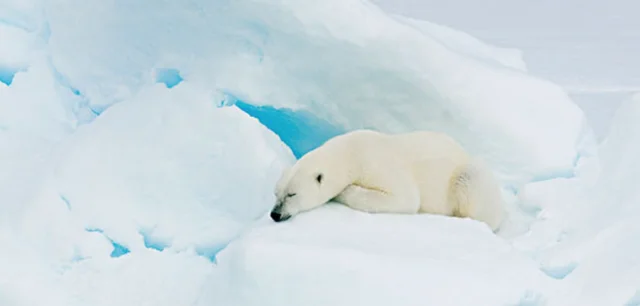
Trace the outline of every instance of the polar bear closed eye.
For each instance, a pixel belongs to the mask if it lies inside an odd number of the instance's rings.
[[[368,130],[357,130],[333,138],[300,158],[291,168],[284,171],[275,188],[276,202],[270,217],[277,222],[285,221],[293,216],[316,208],[332,200],[357,210],[374,213],[399,213],[408,214],[427,213],[470,218],[486,223],[493,231],[497,230],[505,215],[504,206],[498,184],[490,170],[479,160],[471,158],[458,143],[444,134],[425,131],[391,135]]]

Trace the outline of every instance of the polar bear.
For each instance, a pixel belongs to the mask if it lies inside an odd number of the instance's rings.
[[[505,215],[504,204],[497,181],[481,160],[472,158],[454,139],[440,132],[421,131],[398,134],[387,134],[371,130],[356,130],[333,138],[303,156],[291,167],[284,171],[275,188],[276,203],[269,216],[276,222],[284,221],[295,215],[318,207],[330,201],[334,201],[363,212],[409,214],[426,213],[474,219],[485,223],[495,232],[499,227]]]

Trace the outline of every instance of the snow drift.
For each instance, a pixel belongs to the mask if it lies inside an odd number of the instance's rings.
[[[51,34],[49,42],[56,67],[89,99],[94,110],[100,112],[108,106],[128,98],[152,80],[155,68],[175,68],[184,79],[212,91],[223,91],[251,104],[304,109],[344,129],[371,128],[392,132],[425,129],[444,131],[459,139],[469,150],[488,159],[506,182],[516,187],[526,181],[558,175],[570,175],[579,153],[578,146],[583,130],[583,115],[559,86],[525,74],[517,56],[500,54],[463,35],[450,35],[454,31],[396,20],[368,2],[356,1],[264,1],[260,0],[167,2],[148,4],[116,0],[98,4],[77,0],[56,0],[47,2],[47,15]]]
[[[0,192],[2,196],[0,238],[7,261],[0,262],[0,304],[99,305],[279,305],[288,299],[296,305],[357,304],[422,305],[426,303],[536,305],[553,298],[581,301],[583,291],[602,285],[591,278],[613,271],[622,273],[620,292],[605,286],[601,298],[633,302],[635,260],[629,259],[632,269],[623,271],[625,257],[614,246],[631,242],[636,232],[629,219],[618,229],[610,227],[617,218],[635,214],[632,195],[618,197],[615,213],[595,209],[601,202],[584,205],[585,214],[570,215],[581,200],[574,192],[593,189],[594,201],[602,201],[637,170],[614,163],[620,152],[635,152],[618,132],[601,153],[610,160],[598,184],[582,185],[582,178],[552,180],[524,186],[519,195],[536,220],[530,232],[511,241],[494,235],[478,222],[447,217],[367,215],[336,206],[324,207],[285,224],[248,227],[273,205],[272,187],[282,167],[336,132],[365,127],[391,132],[425,129],[447,132],[462,142],[469,150],[490,160],[505,184],[516,189],[532,180],[581,174],[588,137],[582,114],[559,87],[528,75],[519,51],[492,47],[453,29],[387,14],[365,1],[236,0],[157,2],[51,0],[0,2],[0,38],[16,42],[0,49]],[[304,140],[290,138],[282,123],[299,125],[298,116],[315,121],[302,133]],[[586,243],[604,229],[616,234],[631,233],[618,239],[602,238]],[[573,186],[561,194],[556,188],[561,181]],[[607,215],[597,227],[591,224],[597,214]]]
[[[125,252],[149,248],[176,251],[190,250],[211,258],[247,224],[265,214],[275,200],[272,186],[279,177],[283,167],[294,162],[291,153],[272,133],[254,119],[235,107],[219,108],[184,83],[170,90],[159,84],[141,91],[135,96],[112,107],[90,124],[81,127],[56,150],[50,177],[44,187],[55,186],[55,193],[50,189],[42,188],[43,194],[32,204],[47,206],[56,203],[70,211],[72,219],[82,226],[82,230],[101,233]],[[39,220],[34,215],[28,219]],[[82,259],[84,254],[74,254]]]
[[[600,147],[601,171],[589,195],[589,201],[584,202],[585,209],[576,221],[575,242],[583,252],[573,256],[578,263],[574,271],[565,278],[565,284],[552,305],[578,305],[582,304],[633,305],[640,303],[640,248],[637,243],[640,238],[640,226],[637,219],[640,214],[640,190],[637,185],[637,177],[640,170],[637,159],[640,154],[640,93],[631,99],[624,102],[617,111],[607,137]]]
[[[228,287],[218,286],[213,294],[223,298],[224,305],[387,305],[514,305],[527,302],[538,302],[543,298],[541,294],[552,282],[537,267],[536,263],[522,255],[491,232],[486,225],[470,220],[427,215],[410,216],[371,215],[352,210],[339,205],[327,205],[316,210],[311,214],[303,214],[284,223],[270,224],[255,228],[241,239],[235,241],[219,255],[218,267],[229,279]]]

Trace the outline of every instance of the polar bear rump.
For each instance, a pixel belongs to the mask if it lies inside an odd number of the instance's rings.
[[[451,177],[448,197],[453,208],[452,216],[461,217],[466,217],[486,223],[494,232],[499,228],[505,216],[505,210],[499,184],[488,167],[483,160],[476,158],[457,168]]]

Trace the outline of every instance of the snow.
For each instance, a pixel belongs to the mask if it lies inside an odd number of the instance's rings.
[[[487,46],[465,35],[446,29],[396,19],[370,3],[359,1],[255,1],[167,3],[154,4],[153,9],[126,1],[111,1],[98,5],[80,0],[56,0],[47,2],[46,11],[51,34],[49,44],[55,66],[86,97],[97,112],[126,99],[151,80],[155,68],[176,69],[181,77],[195,85],[228,93],[249,104],[307,111],[343,130],[366,127],[392,132],[427,129],[444,131],[459,139],[470,151],[486,158],[494,167],[505,183],[516,189],[527,181],[560,175],[571,176],[575,160],[583,149],[576,146],[584,134],[584,115],[559,86],[527,74],[517,52]]]
[[[69,272],[60,278],[60,285],[69,291],[65,292],[72,298],[67,299],[67,305],[157,305],[161,306],[182,305],[192,305],[201,300],[200,296],[208,280],[213,274],[213,266],[205,258],[188,254],[159,253],[152,250],[145,250],[116,260],[102,259],[94,259],[81,262]]]
[[[96,3],[74,0],[0,2],[0,245],[0,305],[240,305],[487,305],[638,305],[640,301],[640,236],[636,158],[640,153],[640,95],[626,99],[635,82],[616,78],[614,68],[595,71],[591,80],[581,81],[582,74],[611,62],[613,56],[603,56],[602,64],[574,64],[589,57],[573,48],[551,53],[529,48],[541,32],[499,26],[504,32],[475,29],[440,20],[506,19],[518,26],[517,15],[495,13],[515,4],[504,4],[488,18],[477,12],[496,7],[465,2],[468,10],[451,15],[441,14],[451,3],[430,7],[434,19],[419,20],[412,14],[389,13],[366,1],[266,1],[260,0],[139,3],[116,0]],[[511,215],[506,227],[494,235],[484,224],[472,220],[428,215],[410,216],[367,214],[331,204],[276,225],[266,215],[274,201],[273,186],[283,168],[336,134],[363,127],[395,132],[422,129],[440,130],[455,136],[473,153],[486,157],[500,177]],[[616,55],[614,40],[639,35],[630,26],[593,49]],[[568,45],[572,43],[558,26],[535,22],[535,29]],[[593,4],[575,9],[592,23]],[[562,15],[544,3],[530,4],[554,16]],[[564,69],[579,76],[553,74]],[[633,76],[639,69],[626,69],[624,75]],[[623,43],[633,50],[634,41]]]
[[[640,168],[635,161],[640,153],[640,125],[637,120],[640,115],[640,93],[631,99],[623,102],[613,119],[609,134],[601,148],[602,171],[592,192],[592,202],[593,210],[582,220],[584,227],[583,232],[596,232],[590,243],[590,249],[574,272],[565,279],[573,286],[564,297],[573,303],[578,304],[597,301],[601,303],[621,305],[633,299],[640,287],[640,248],[636,245],[640,236],[640,228],[636,219],[640,212],[638,205],[640,198],[640,192],[635,185],[637,174],[640,173]],[[563,299],[559,299],[557,305],[562,305]],[[615,279],[609,279],[615,274]]]
[[[13,218],[13,214],[8,212],[19,210],[39,179],[43,168],[54,145],[73,131],[74,123],[72,119],[73,115],[63,104],[63,100],[70,103],[74,101],[67,92],[56,83],[44,60],[36,60],[28,70],[16,74],[10,87],[0,84],[0,170],[0,191],[3,201],[2,209],[8,213],[0,214],[0,221],[9,222]]]
[[[522,57],[523,55],[519,49],[498,47],[486,44],[474,37],[464,32],[459,31],[452,28],[422,20],[418,20],[401,15],[393,15],[394,18],[406,24],[411,25],[425,34],[432,37],[437,40],[446,47],[458,53],[497,65],[502,65],[511,68],[523,71],[527,71],[527,67]]]
[[[372,215],[354,211],[339,205],[327,205],[309,214],[303,214],[286,223],[269,223],[256,228],[220,253],[218,268],[228,273],[230,281],[228,287],[219,287],[215,294],[226,297],[222,304],[259,305],[422,305],[426,302],[437,303],[448,300],[447,305],[514,305],[523,301],[540,299],[542,290],[553,283],[538,268],[535,262],[522,255],[507,243],[492,233],[488,227],[476,221],[425,215],[416,217],[400,216]]]
[[[69,210],[71,220],[83,231],[92,233],[96,237],[103,235],[118,249],[112,257],[149,248],[160,250],[181,251],[190,250],[210,259],[248,223],[266,213],[274,201],[274,196],[268,182],[275,183],[284,166],[293,163],[293,156],[275,135],[236,107],[219,108],[211,103],[208,97],[191,88],[185,83],[171,90],[159,84],[146,88],[130,100],[124,101],[107,110],[92,123],[81,127],[70,137],[64,140],[53,155],[53,166],[41,194],[32,204],[37,208],[27,214],[27,223],[41,219],[41,210],[53,203],[60,209]],[[72,255],[82,258],[93,256],[94,248],[83,246],[88,252]],[[29,232],[45,230],[35,224],[29,224]],[[66,235],[59,238],[63,244],[73,243]],[[92,243],[83,238],[78,243]],[[54,186],[55,190],[47,189],[47,185]],[[90,237],[86,232],[79,237]]]
[[[1,204],[0,241],[3,247],[0,269],[0,305],[112,305],[113,301],[125,305],[140,305],[142,300],[157,305],[189,304],[204,300],[196,297],[210,277],[216,253],[253,221],[268,211],[274,200],[272,187],[283,168],[294,161],[294,156],[275,134],[239,108],[218,105],[219,93],[201,90],[187,82],[180,82],[169,88],[162,83],[150,83],[128,99],[98,114],[88,107],[87,98],[69,84],[51,63],[45,50],[34,47],[25,64],[14,76],[10,84],[0,84],[0,183]],[[37,33],[20,30],[25,40],[42,41]]]

